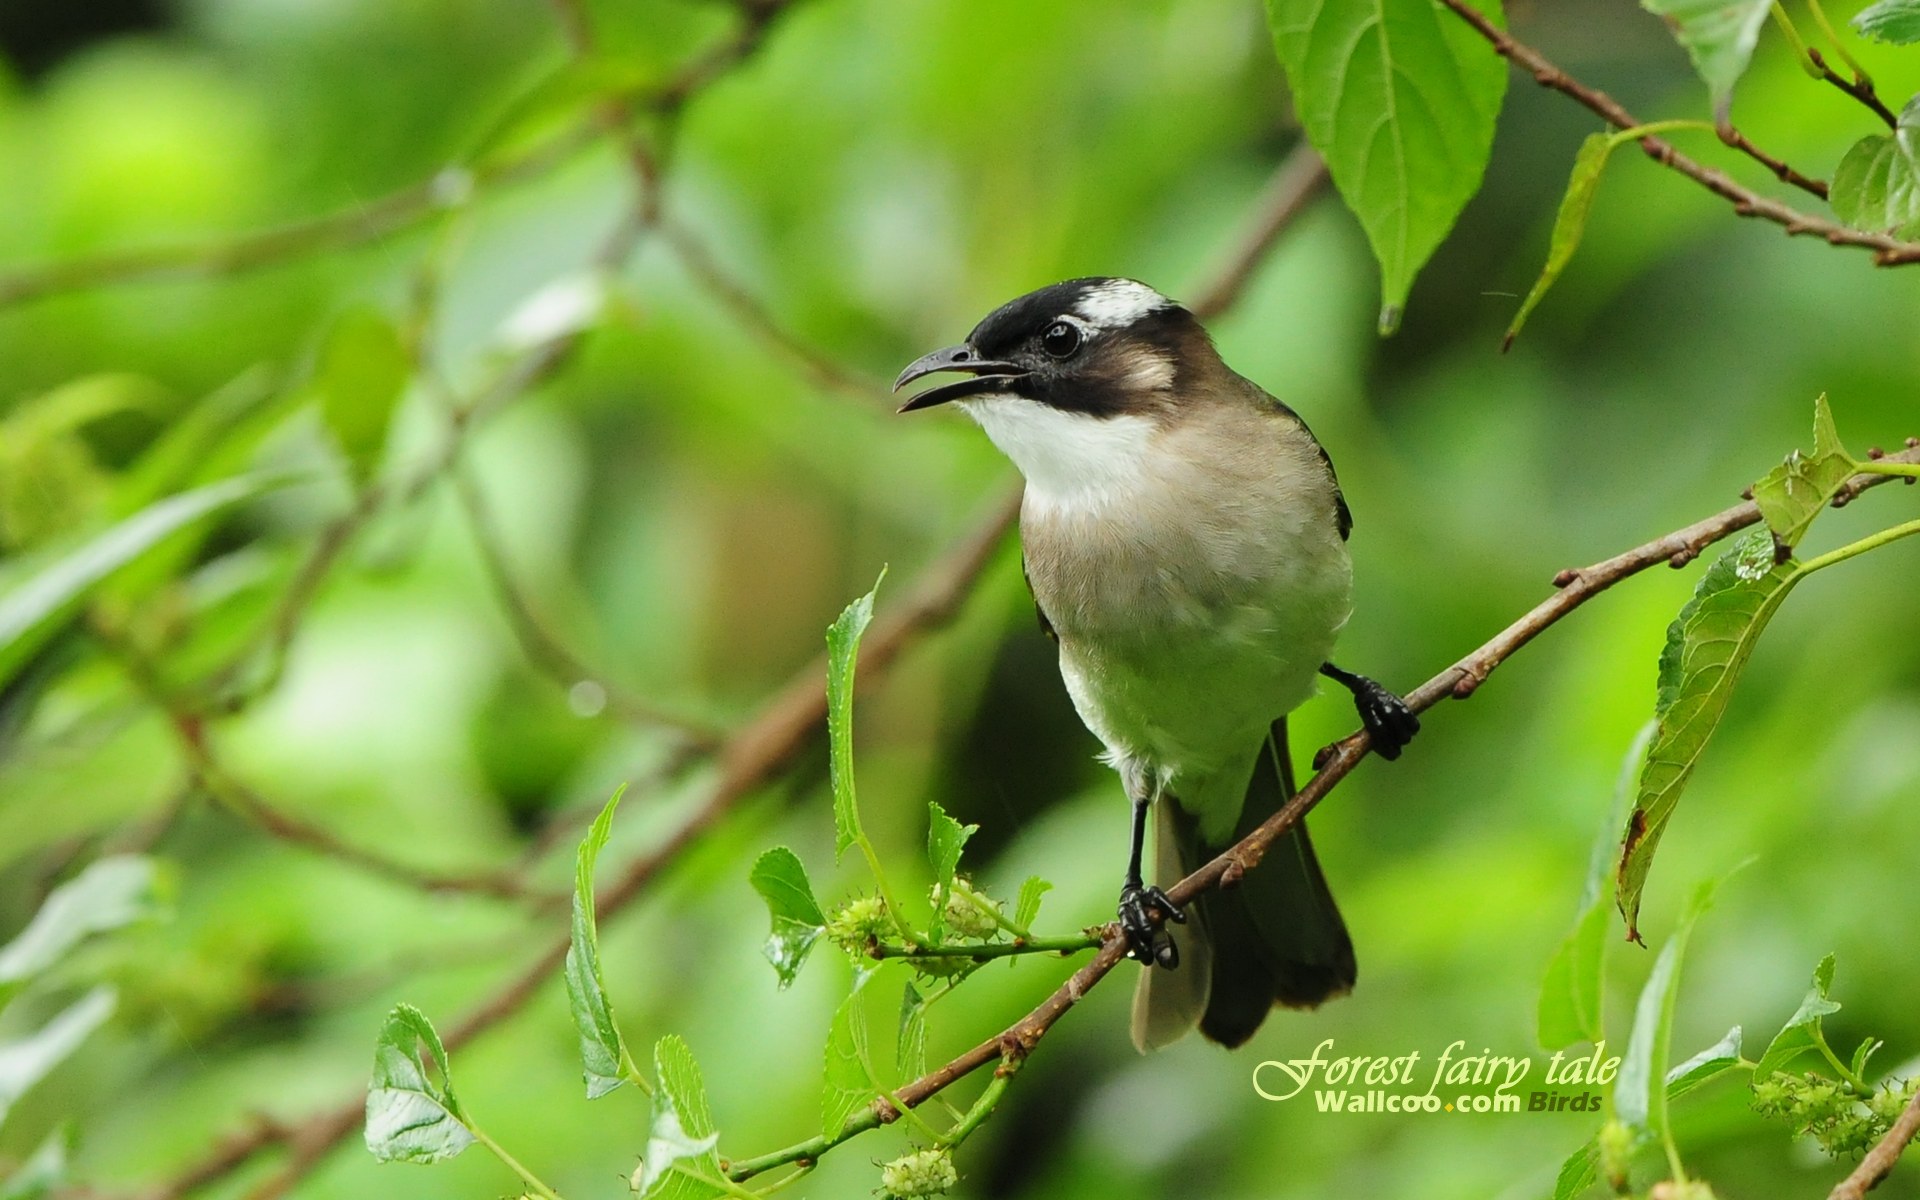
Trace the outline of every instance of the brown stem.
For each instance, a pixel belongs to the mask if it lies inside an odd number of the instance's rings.
[[[1828,1200],[1859,1200],[1887,1177],[1906,1148],[1920,1133],[1920,1091],[1916,1093],[1884,1137],[1869,1151],[1853,1171],[1830,1191]]]

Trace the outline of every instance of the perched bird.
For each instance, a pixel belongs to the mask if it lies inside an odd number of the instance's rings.
[[[1228,367],[1193,314],[1142,282],[1097,276],[1061,282],[1015,299],[989,314],[962,344],[930,353],[904,369],[894,388],[942,371],[972,376],[917,393],[901,412],[957,402],[1026,478],[1020,521],[1024,567],[1044,628],[1056,641],[1062,675],[1079,717],[1101,742],[1132,803],[1131,850],[1117,909],[1134,957],[1146,966],[1135,995],[1131,1036],[1142,1051],[1165,1045],[1193,1028],[1229,1047],[1248,1040],[1273,1006],[1311,1007],[1349,991],[1357,975],[1351,943],[1302,823],[1231,889],[1204,894],[1190,923],[1162,891],[1253,829],[1293,793],[1284,717],[1313,694],[1322,675],[1351,690],[1375,751],[1394,759],[1419,726],[1401,699],[1371,680],[1335,667],[1328,657],[1350,611],[1349,512],[1326,452],[1294,411]],[[1155,811],[1155,884],[1141,874],[1148,811]]]

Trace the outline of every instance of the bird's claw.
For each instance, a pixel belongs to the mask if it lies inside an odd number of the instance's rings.
[[[1419,720],[1401,697],[1371,679],[1360,677],[1360,685],[1353,690],[1356,707],[1363,725],[1370,736],[1372,749],[1385,759],[1395,760],[1420,728]]]
[[[1178,953],[1170,933],[1162,926],[1156,926],[1152,920],[1152,912],[1157,909],[1168,923],[1186,923],[1186,916],[1159,887],[1131,883],[1123,887],[1118,904],[1117,916],[1129,943],[1128,957],[1149,965],[1155,964],[1170,969],[1178,965]]]

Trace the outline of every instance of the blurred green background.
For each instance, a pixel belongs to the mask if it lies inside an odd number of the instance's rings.
[[[409,490],[445,451],[449,405],[493,394],[464,431],[463,454],[512,575],[549,630],[615,688],[707,726],[733,727],[818,655],[824,626],[889,563],[879,613],[1000,500],[1014,473],[958,413],[894,418],[880,382],[1014,294],[1074,274],[1129,274],[1179,296],[1211,277],[1296,134],[1259,5],[1250,1],[804,0],[689,96],[671,138],[662,209],[713,260],[704,271],[656,234],[605,279],[592,264],[634,203],[629,164],[605,137],[506,180],[487,173],[585,120],[592,86],[648,86],[734,37],[739,12],[696,0],[591,3],[597,68],[577,73],[553,10],[505,0],[0,0],[0,262],[22,268],[156,246],[208,245],[169,276],[0,299],[0,484],[12,570],[118,516],[148,452],[191,421],[211,431],[169,478],[179,487],[259,467],[296,469],[300,480],[226,513],[167,564],[121,578],[0,694],[0,934],[21,928],[50,882],[103,850],[148,842],[177,868],[177,918],[99,943],[67,972],[121,988],[116,1020],[16,1109],[0,1137],[3,1161],[71,1117],[92,1195],[139,1196],[259,1111],[290,1120],[363,1087],[381,1012],[404,998],[446,1025],[564,928],[564,915],[481,895],[427,894],[265,833],[200,794],[165,706],[224,662],[246,661],[258,698],[203,730],[224,769],[278,809],[407,863],[457,872],[536,860],[542,886],[565,887],[581,815],[634,779],[607,862],[639,856],[703,795],[712,767],[652,779],[673,737],[529,660],[445,473]],[[1715,511],[1799,443],[1822,390],[1855,451],[1919,433],[1920,269],[1875,272],[1865,256],[1783,237],[1636,155],[1618,156],[1578,259],[1507,357],[1497,340],[1540,263],[1559,190],[1590,115],[1516,79],[1484,190],[1420,281],[1398,337],[1373,337],[1375,271],[1355,225],[1328,192],[1291,228],[1215,331],[1227,360],[1303,412],[1332,453],[1356,516],[1357,607],[1341,660],[1403,689],[1435,673],[1547,594],[1549,578]],[[1656,653],[1695,573],[1658,571],[1622,584],[1519,655],[1468,703],[1440,708],[1402,762],[1368,761],[1312,820],[1362,963],[1355,995],[1314,1014],[1280,1014],[1235,1055],[1194,1040],[1142,1059],[1126,1043],[1124,975],[1060,1023],[961,1161],[960,1196],[1537,1196],[1595,1123],[1587,1116],[1331,1116],[1255,1098],[1251,1069],[1334,1037],[1343,1053],[1531,1052],[1538,977],[1570,922],[1626,749],[1652,709]],[[1764,641],[1662,847],[1644,919],[1656,947],[1694,883],[1753,855],[1694,937],[1674,1045],[1680,1058],[1742,1023],[1752,1053],[1793,1010],[1820,955],[1838,952],[1836,1046],[1884,1036],[1888,1063],[1920,1056],[1911,930],[1920,926],[1918,541],[1825,572],[1793,596]],[[1060,931],[1109,918],[1126,842],[1125,805],[1066,701],[1008,544],[950,627],[917,642],[862,700],[857,728],[866,819],[891,860],[916,862],[928,798],[979,825],[970,869],[999,896],[1036,871],[1055,882],[1039,924]],[[821,1045],[847,969],[826,952],[783,994],[759,952],[767,918],[745,875],[761,848],[793,845],[830,898],[864,882],[854,859],[835,873],[819,737],[793,771],[747,799],[603,930],[608,983],[635,1044],[678,1031],[704,1066],[726,1154],[771,1150],[817,1129]],[[621,1195],[647,1126],[640,1097],[585,1102],[559,980],[453,1063],[467,1108],[565,1195]],[[244,654],[357,492],[319,417],[314,371],[344,313],[398,328],[415,368],[375,474],[387,488],[305,609],[278,677]],[[1627,4],[1515,3],[1513,28],[1647,117],[1704,115],[1705,96],[1660,22]],[[1728,1079],[1680,1108],[1687,1162],[1729,1196],[1818,1195],[1845,1171],[1745,1110],[1745,1087]],[[1770,43],[1742,87],[1735,115],[1755,140],[1823,176],[1868,124]],[[502,1195],[515,1181],[481,1153],[435,1169],[375,1165],[354,1135],[294,1189],[299,1197]],[[234,234],[337,211],[373,230],[391,193],[437,179],[437,198],[390,235],[205,273]],[[934,1061],[999,1030],[1057,985],[1060,962],[987,969],[932,1021]],[[835,1153],[791,1195],[866,1196],[908,1134],[890,1129]],[[1819,524],[1816,549],[1912,517],[1917,492],[1886,488]],[[1620,947],[1608,1017],[1618,1051],[1650,953]],[[1295,716],[1296,757],[1347,731],[1351,707],[1330,697]],[[546,335],[583,332],[528,388],[488,393]],[[720,271],[819,363],[784,349],[710,285]],[[1863,50],[1889,97],[1920,87],[1920,56]],[[203,1193],[242,1197],[285,1159],[272,1152]],[[1881,1194],[1920,1197],[1911,1164]]]

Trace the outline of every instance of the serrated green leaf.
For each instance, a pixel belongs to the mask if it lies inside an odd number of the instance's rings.
[[[1828,201],[1836,216],[1848,226],[1864,231],[1886,233],[1905,238],[1920,236],[1920,96],[1902,110],[1897,127],[1892,133],[1865,136],[1850,148],[1836,167]]]
[[[0,1124],[19,1099],[71,1053],[113,1013],[116,1001],[113,989],[101,987],[93,990],[49,1020],[35,1032],[18,1039],[0,1044]]]
[[[1038,876],[1030,876],[1023,882],[1017,897],[1013,923],[1020,928],[1029,929],[1032,923],[1037,917],[1044,894],[1052,889],[1052,884]]]
[[[875,588],[848,606],[827,631],[828,658],[827,713],[830,756],[830,776],[836,827],[836,858],[864,837],[856,799],[852,743],[852,703],[859,642],[872,617],[875,596],[881,580],[876,580]]]
[[[910,980],[905,985],[903,992],[896,1055],[898,1070],[905,1077],[916,1079],[926,1073],[926,1000]]]
[[[420,1010],[404,1002],[390,1011],[378,1036],[373,1074],[366,1103],[365,1142],[377,1160],[432,1163],[456,1156],[476,1140],[453,1090],[446,1051],[434,1027]],[[420,1062],[417,1050],[424,1043],[440,1080],[436,1083]]]
[[[1840,1011],[1841,1006],[1828,998],[1836,966],[1836,956],[1830,953],[1821,960],[1814,973],[1812,986],[1793,1015],[1769,1044],[1754,1070],[1755,1080],[1767,1080],[1773,1073],[1784,1069],[1800,1055],[1817,1048],[1821,1023],[1824,1017]]]
[[[1495,123],[1507,85],[1506,65],[1467,23],[1428,0],[1267,0],[1268,23],[1307,137],[1327,162],[1334,184],[1365,230],[1382,273],[1381,332],[1394,330],[1414,279],[1480,185],[1490,153]],[[1498,0],[1478,0],[1475,6],[1497,25],[1503,21]]]
[[[866,974],[858,975],[850,994],[836,1011],[825,1048],[822,1096],[822,1130],[829,1137],[838,1135],[856,1109],[876,1096],[867,1067],[867,1032],[861,993]]]
[[[701,1073],[690,1050],[679,1036],[669,1035],[657,1041],[653,1057],[659,1086],[654,1096],[654,1117],[643,1157],[642,1178],[635,1192],[646,1200],[701,1200],[726,1193],[717,1181],[723,1177],[717,1152],[718,1135],[709,1106]]]
[[[1638,940],[1637,917],[1648,870],[1661,837],[1682,792],[1726,708],[1741,671],[1766,625],[1800,575],[1791,565],[1775,564],[1772,532],[1761,528],[1742,537],[1704,572],[1692,596],[1670,627],[1661,657],[1655,735],[1645,761],[1619,854],[1617,902],[1632,938]]]
[[[632,1073],[631,1059],[612,1012],[606,992],[598,951],[593,879],[595,864],[610,835],[612,819],[625,789],[621,788],[613,794],[581,843],[577,855],[570,938],[564,972],[571,1013],[578,1033],[588,1099],[595,1099],[617,1089]]]
[[[49,1133],[40,1144],[0,1185],[0,1200],[41,1200],[50,1195],[66,1181],[72,1136],[69,1126],[61,1126]]]
[[[67,952],[87,937],[159,915],[162,907],[156,868],[152,860],[143,856],[120,855],[100,859],[49,894],[25,929],[0,949],[0,1009],[13,997],[24,984],[59,961]]]
[[[1773,0],[1642,0],[1644,9],[1665,18],[1692,61],[1697,74],[1708,85],[1716,116],[1725,117],[1733,88],[1748,67]]]
[[[1672,1027],[1685,948],[1697,920],[1711,904],[1720,880],[1711,880],[1696,889],[1673,932],[1657,958],[1636,1004],[1634,1022],[1616,1081],[1613,1099],[1615,1114],[1622,1123],[1654,1136],[1662,1136],[1666,1128],[1668,1091],[1665,1083]]]
[[[1595,1139],[1590,1139],[1564,1161],[1556,1177],[1552,1200],[1572,1200],[1598,1181],[1599,1149]]]
[[[313,380],[324,422],[346,460],[354,478],[363,484],[373,475],[383,457],[392,418],[412,373],[411,358],[395,324],[376,310],[358,308],[342,313],[330,329],[317,361]]]
[[[1815,400],[1814,447],[1809,455],[1796,450],[1752,487],[1752,497],[1775,537],[1790,547],[1797,545],[1811,524],[1858,469],[1859,464],[1847,453],[1838,436],[1825,394]]]
[[[937,802],[930,801],[927,852],[933,874],[934,892],[937,899],[931,925],[931,935],[937,942],[943,934],[945,921],[945,900],[952,883],[965,843],[977,829],[978,825],[963,825],[947,814]]]
[[[1920,0],[1879,0],[1856,15],[1852,20],[1853,27],[1862,36],[1892,44],[1910,44],[1920,41]]]
[[[191,523],[287,481],[287,476],[249,476],[224,481],[158,501],[75,546],[36,557],[32,571],[0,597],[0,684],[4,684],[57,626],[101,582]]]
[[[803,864],[791,850],[785,847],[775,847],[763,853],[756,861],[750,873],[750,882],[767,904],[771,919],[771,930],[762,952],[776,970],[780,989],[789,986],[815,943],[822,934],[826,919],[815,897]]]
[[[1580,147],[1557,213],[1550,240],[1549,253],[1539,276],[1511,322],[1502,344],[1503,351],[1509,348],[1521,331],[1527,319],[1563,272],[1582,240],[1599,184],[1615,144],[1607,132],[1588,135]]]
[[[1679,1098],[1728,1070],[1736,1068],[1741,1060],[1742,1028],[1736,1024],[1720,1040],[1669,1070],[1665,1078],[1667,1098],[1671,1101]]]

